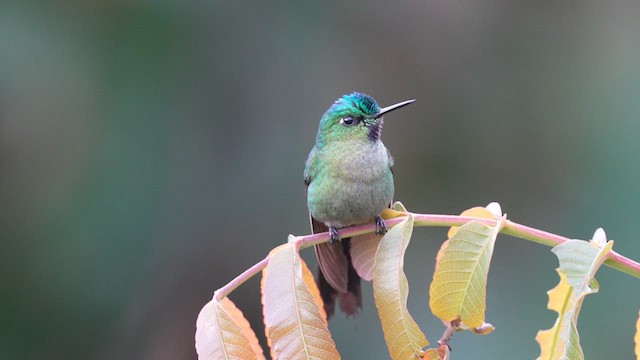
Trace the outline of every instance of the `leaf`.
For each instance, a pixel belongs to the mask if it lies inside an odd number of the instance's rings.
[[[568,284],[566,275],[558,270],[560,278],[560,283],[553,289],[548,292],[549,299],[548,308],[557,312],[559,316],[554,325],[551,329],[537,332],[536,341],[541,345],[541,352],[538,359],[580,359],[584,358],[582,351],[579,345],[579,336],[575,325],[571,320],[571,310],[575,308],[576,301],[576,297],[572,287]]]
[[[437,348],[431,348],[426,350],[422,358],[424,360],[448,360],[450,351],[448,346],[446,345],[441,345]]]
[[[487,210],[492,213],[493,216],[498,219],[502,217],[503,215],[500,204],[496,202],[489,203],[486,207]]]
[[[413,224],[413,217],[410,213],[403,221],[388,231],[379,244],[375,260],[373,286],[375,302],[381,321],[385,339],[392,359],[409,359],[421,356],[423,353],[422,349],[429,343],[408,311],[406,306],[409,288],[407,280],[403,271],[404,255],[412,234]]]
[[[312,275],[305,263],[300,257],[294,244],[284,244],[270,252],[270,259],[267,266],[263,271],[261,286],[265,330],[273,359],[340,359],[339,355],[329,332],[321,298]]]
[[[432,313],[446,323],[459,319],[465,325],[472,328],[479,328],[485,323],[486,295],[486,288],[488,272],[496,238],[503,226],[505,220],[504,216],[496,226],[489,226],[477,221],[472,221],[459,227],[453,227],[449,232],[450,238],[444,242],[436,257],[436,267],[430,287],[430,306]],[[495,218],[494,214],[486,208],[474,208],[463,212],[461,216],[470,216],[490,218]]]
[[[607,239],[605,231],[601,228],[598,228],[595,232],[592,238],[593,242],[600,247],[604,247],[606,244],[608,239]]]
[[[400,212],[401,214],[405,215],[409,212],[408,211],[405,207],[400,201],[397,201],[392,204],[391,208],[396,211]]]
[[[255,334],[241,312],[230,299],[226,297],[219,301],[214,298],[202,308],[196,323],[196,348],[199,360],[238,359],[265,359],[262,349],[259,344]]]
[[[379,243],[383,236],[372,233],[368,234],[352,237],[350,252],[352,258],[352,262],[356,271],[361,278],[367,281],[372,281],[375,261],[375,257]],[[406,216],[408,212],[401,202],[395,202],[392,208],[385,209],[380,216],[386,220],[398,217]]]
[[[398,208],[392,208],[394,209],[388,208],[383,210],[381,214],[381,217],[386,220],[386,219],[390,219],[398,217],[406,216],[407,214],[407,210],[402,207]],[[401,203],[397,202],[396,204],[400,204],[401,207]]]
[[[367,281],[372,281],[374,273],[375,256],[382,236],[374,233],[367,234],[353,237],[352,236],[350,252],[353,265],[356,271],[360,277]]]
[[[560,277],[560,283],[553,289],[549,291],[549,309],[558,312],[558,317],[554,325],[551,329],[538,332],[536,339],[540,345],[541,349],[539,360],[573,359],[584,359],[584,355],[580,345],[580,340],[577,328],[578,316],[585,296],[598,291],[598,284],[594,277],[597,270],[606,259],[612,248],[613,241],[606,242],[604,232],[599,229],[594,235],[594,240],[588,242],[580,240],[572,240],[557,246],[552,249],[558,258],[560,265],[557,270]]]
[[[460,216],[469,217],[483,218],[492,219],[500,219],[502,216],[500,206],[498,203],[493,202],[486,207],[474,207],[466,210],[461,213]],[[449,231],[447,235],[450,239],[452,237],[460,226],[452,226]]]
[[[635,340],[635,352],[637,359],[638,360],[640,360],[640,310],[639,313],[639,317],[636,324],[636,332],[634,340]]]
[[[595,241],[588,242],[581,240],[571,240],[555,247],[551,250],[559,259],[560,264],[559,269],[567,276],[567,280],[577,293],[588,293],[597,292],[598,286],[597,282],[594,277],[596,271],[605,260],[613,245],[613,241],[608,241],[604,247],[598,246]]]

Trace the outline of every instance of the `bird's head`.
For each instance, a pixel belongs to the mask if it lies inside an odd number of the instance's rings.
[[[354,92],[343,96],[336,101],[324,114],[321,119],[318,134],[318,143],[329,143],[333,141],[337,141],[352,140],[356,139],[364,141],[379,141],[382,128],[383,120],[382,116],[386,113],[410,104],[416,100],[410,100],[399,103],[383,108],[381,108],[373,98],[366,94]]]

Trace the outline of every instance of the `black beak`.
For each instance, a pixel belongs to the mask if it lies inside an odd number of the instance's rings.
[[[408,105],[416,101],[415,99],[411,99],[413,100],[409,100],[398,103],[381,109],[379,112],[374,115],[373,116],[374,119],[377,119],[381,117],[386,113],[403,107]]]

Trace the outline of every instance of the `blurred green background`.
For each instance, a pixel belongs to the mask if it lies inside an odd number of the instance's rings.
[[[320,115],[339,95],[356,90],[370,94],[384,105],[415,97],[417,103],[387,117],[383,140],[395,157],[396,197],[414,212],[456,214],[469,207],[499,201],[512,220],[571,237],[586,239],[601,225],[616,242],[614,249],[636,260],[640,259],[638,228],[640,210],[640,1],[455,1],[252,2],[214,1],[116,1],[2,2],[0,9],[0,230],[1,237],[0,359],[195,359],[194,338],[196,315],[217,289],[262,258],[291,234],[309,233],[302,179],[303,164],[314,140]],[[546,247],[502,236],[498,241],[489,278],[487,320],[497,327],[492,335],[457,334],[452,341],[454,359],[524,359],[537,357],[536,331],[551,327],[557,315],[546,309],[547,291],[557,284],[557,259]],[[632,359],[633,330],[640,303],[640,281],[605,267],[598,274],[600,293],[586,298],[579,324],[583,347],[588,359]],[[427,294],[436,251],[445,237],[445,229],[416,229],[405,264],[411,288],[409,307],[432,343],[441,335],[443,327],[429,312]],[[371,293],[366,284],[364,309],[356,320],[339,315],[329,324],[344,359],[388,358]],[[231,294],[264,343],[257,278]],[[315,270],[313,250],[303,253]]]

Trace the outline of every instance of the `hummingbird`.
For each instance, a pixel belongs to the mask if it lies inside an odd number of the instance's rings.
[[[377,235],[386,233],[386,225],[380,214],[386,208],[390,207],[394,194],[393,159],[381,140],[383,116],[387,113],[413,103],[415,99],[401,102],[381,109],[373,98],[363,93],[354,92],[343,96],[334,102],[321,118],[314,146],[309,154],[305,165],[304,176],[308,209],[313,233],[329,232],[330,242],[316,245],[315,249],[319,266],[316,280],[327,316],[333,316],[337,297],[342,311],[349,315],[355,315],[362,306],[360,279],[351,261],[349,238],[341,239],[339,229],[375,221]]]

